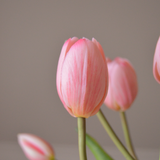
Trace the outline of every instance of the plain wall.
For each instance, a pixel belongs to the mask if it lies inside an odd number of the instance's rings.
[[[25,132],[35,134],[54,144],[77,144],[77,134],[75,130],[77,123],[76,118],[71,117],[64,108],[58,96],[56,86],[56,73],[58,60],[62,46],[65,40],[76,35],[78,38],[85,37],[90,39],[94,36],[101,44],[107,57],[113,59],[118,56],[129,59],[136,71],[138,78],[139,91],[136,99],[131,108],[126,112],[133,142],[135,147],[141,147],[156,148],[160,147],[160,85],[155,81],[152,71],[154,51],[160,32],[160,1],[156,0],[148,1],[144,0],[134,1],[123,0],[119,1],[101,0],[82,0],[80,1],[71,0],[0,0],[0,142],[7,141],[17,141],[17,134]],[[102,127],[96,116],[87,119],[87,132],[93,136],[103,145],[110,146],[114,145]],[[103,105],[102,108],[107,118],[122,141],[124,141],[122,129],[118,112],[112,111]]]

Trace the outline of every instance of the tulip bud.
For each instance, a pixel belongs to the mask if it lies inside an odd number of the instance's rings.
[[[124,111],[130,107],[134,100],[136,96],[138,91],[137,78],[136,74],[133,68],[128,60],[121,58],[117,58],[112,61],[108,59],[106,59],[108,67],[109,83],[108,93],[106,98],[104,102],[108,107],[114,110],[119,110]]]
[[[160,82],[160,38],[159,38],[157,43],[154,56],[153,65],[153,73],[154,77],[159,84]]]
[[[44,140],[34,135],[28,134],[19,134],[18,136],[18,140],[19,144],[24,152],[26,156],[29,160],[54,160],[54,152],[50,144],[48,143]]]
[[[79,39],[74,37],[67,40],[64,44],[62,48],[58,64],[57,73],[57,88],[59,96],[64,106],[69,113],[74,117],[81,117],[88,118],[88,117],[96,114],[99,110],[105,98],[107,92],[108,86],[108,78],[106,62],[104,53],[102,48],[100,44],[93,37],[92,41],[85,38]]]

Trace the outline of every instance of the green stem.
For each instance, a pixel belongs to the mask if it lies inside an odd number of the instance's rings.
[[[79,152],[79,156],[80,160],[87,160],[86,151],[86,119],[81,117],[77,117],[78,131],[78,138]]]
[[[129,131],[129,126],[128,128],[127,120],[125,112],[120,112],[121,121],[122,125],[125,138],[125,139],[127,146],[127,147],[129,151],[132,155],[133,156],[134,156],[136,160],[137,160],[137,157],[134,150],[131,139]]]
[[[56,159],[52,156],[48,159],[50,160],[54,160]]]
[[[134,158],[132,156],[127,150],[116,135],[115,133],[108,122],[101,110],[99,110],[99,113],[98,111],[97,116],[104,128],[107,132],[110,137],[117,147],[121,152],[127,160],[134,160]]]

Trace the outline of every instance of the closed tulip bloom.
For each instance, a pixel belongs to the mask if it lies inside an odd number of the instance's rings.
[[[19,134],[18,136],[18,140],[19,144],[24,152],[26,156],[29,160],[54,160],[54,152],[50,144],[48,143],[44,140],[34,135],[28,134]]]
[[[160,39],[159,37],[155,51],[153,63],[153,73],[154,77],[159,84],[160,82]]]
[[[124,111],[129,108],[135,99],[138,91],[137,78],[136,74],[133,68],[130,63],[127,59],[119,58],[117,58],[112,61],[108,59],[106,59],[108,67],[109,83],[108,93],[106,98],[104,102],[108,107],[114,110],[117,110]]]
[[[66,109],[72,116],[77,117],[81,117],[88,118],[88,117],[96,114],[100,108],[105,98],[107,92],[108,86],[108,76],[106,62],[104,53],[102,48],[100,44],[93,37],[92,41],[85,38],[79,39],[74,37],[67,40],[64,44],[62,48],[58,64],[57,73],[57,88],[59,96],[63,104]]]

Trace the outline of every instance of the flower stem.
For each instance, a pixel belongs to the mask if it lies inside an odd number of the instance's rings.
[[[78,131],[78,138],[79,152],[79,156],[80,160],[87,160],[86,151],[86,119],[82,117],[77,117]]]
[[[129,151],[132,155],[133,156],[134,156],[136,160],[137,160],[137,157],[134,150],[131,139],[129,131],[129,126],[128,128],[127,120],[125,112],[121,111],[123,112],[120,112],[121,121],[122,125],[125,138],[125,139],[127,146],[127,147]]]
[[[97,116],[104,128],[107,132],[110,137],[114,143],[124,156],[127,160],[134,160],[134,158],[132,156],[127,150],[116,135],[112,128],[111,127],[109,123],[105,117],[101,110],[99,110],[99,113],[98,111]]]

